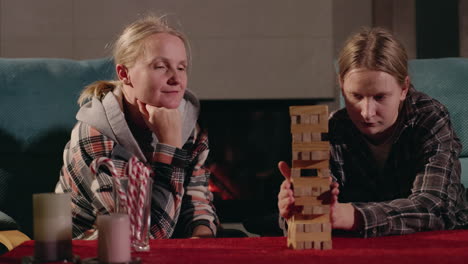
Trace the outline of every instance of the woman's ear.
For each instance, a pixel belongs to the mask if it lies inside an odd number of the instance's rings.
[[[402,89],[401,95],[400,97],[400,101],[406,100],[405,99],[407,94],[409,90],[411,85],[410,78],[411,77],[407,76],[406,77],[403,84]]]
[[[117,64],[116,67],[117,77],[118,75],[119,80],[121,80],[124,84],[129,85],[131,84],[130,80],[130,76],[129,76],[127,67],[125,65],[121,64]]]

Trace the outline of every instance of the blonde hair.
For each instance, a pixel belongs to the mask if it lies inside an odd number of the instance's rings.
[[[180,38],[183,42],[187,53],[189,63],[190,61],[190,47],[187,38],[179,31],[169,26],[164,16],[159,16],[149,15],[132,23],[125,28],[115,43],[113,49],[113,55],[114,63],[124,65],[128,68],[132,67],[137,59],[145,52],[145,39],[149,36],[159,33],[167,33]],[[96,97],[102,99],[104,95],[111,91],[116,87],[122,85],[121,80],[113,80],[109,81],[97,81],[85,87],[81,93],[77,103],[81,106],[93,97]]]
[[[385,72],[391,75],[397,80],[400,85],[403,85],[408,74],[408,57],[404,47],[388,30],[381,28],[363,28],[361,31],[351,36],[346,42],[340,54],[338,62],[339,66],[339,78],[342,83],[347,73],[352,70],[361,68],[365,69]]]

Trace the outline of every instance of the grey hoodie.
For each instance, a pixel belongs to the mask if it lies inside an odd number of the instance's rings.
[[[116,87],[113,92],[109,92],[101,101],[95,97],[89,102],[82,106],[76,116],[77,120],[85,123],[101,132],[104,135],[112,139],[133,155],[143,162],[147,162],[146,158],[143,154],[126,121],[122,106],[123,94],[120,87]],[[196,126],[200,105],[198,100],[190,91],[186,90],[182,101],[178,108],[182,116],[183,127],[182,128],[182,142],[186,142]],[[154,132],[152,145],[155,146],[158,140]]]

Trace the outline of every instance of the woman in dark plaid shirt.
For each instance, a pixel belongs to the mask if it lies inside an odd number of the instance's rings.
[[[125,29],[115,44],[114,51],[114,60],[116,64],[117,81],[103,81],[92,84],[84,90],[79,100],[81,107],[77,115],[78,121],[72,132],[71,138],[64,151],[64,163],[55,192],[70,192],[72,199],[73,225],[73,234],[75,238],[87,239],[96,238],[95,222],[97,214],[106,214],[113,211],[112,181],[109,172],[101,167],[96,176],[90,171],[90,163],[101,157],[110,158],[115,166],[118,176],[124,176],[130,158],[135,157],[152,169],[153,179],[151,207],[151,235],[155,238],[168,238],[176,236],[189,237],[210,237],[216,234],[218,222],[212,202],[212,195],[208,188],[208,181],[210,173],[204,166],[208,151],[208,135],[197,126],[199,103],[193,94],[186,89],[189,60],[187,40],[182,34],[168,26],[161,18],[147,17],[133,23]]]
[[[408,73],[408,61],[406,52],[400,42],[386,30],[378,28],[365,29],[351,37],[342,49],[339,60],[339,80],[346,107],[332,114],[329,121],[329,137],[331,147],[330,168],[335,181],[331,185],[331,221],[334,229],[355,231],[365,237],[404,234],[427,230],[438,230],[459,228],[468,225],[468,208],[465,195],[465,189],[460,182],[460,163],[458,158],[462,147],[453,130],[448,111],[442,104],[426,95],[417,91],[412,87]],[[278,207],[283,218],[289,218],[294,208],[294,198],[289,181],[285,179],[280,189]],[[286,164],[282,162],[278,166],[287,179],[291,172]]]

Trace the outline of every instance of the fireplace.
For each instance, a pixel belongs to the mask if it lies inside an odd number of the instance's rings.
[[[207,162],[212,174],[209,186],[214,195],[214,203],[221,222],[241,222],[249,232],[266,236],[283,235],[278,226],[277,196],[283,177],[277,168],[278,162],[282,160],[290,162],[291,158],[291,143],[289,105],[311,105],[324,102],[325,100],[310,99],[312,100],[224,100],[212,101],[206,100],[201,102],[200,125],[208,130],[210,145],[210,152]]]

